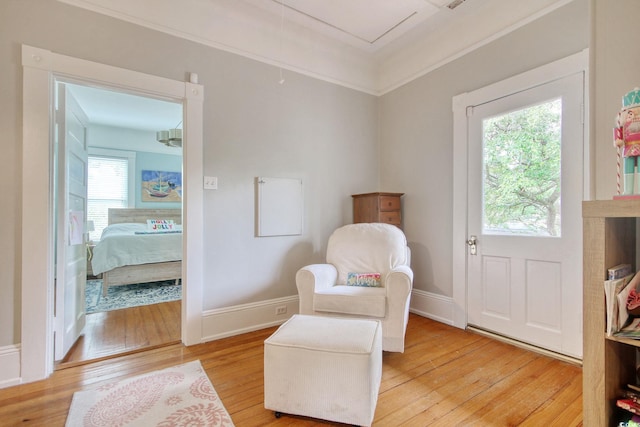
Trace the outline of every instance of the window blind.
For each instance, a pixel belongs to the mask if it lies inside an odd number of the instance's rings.
[[[89,155],[88,160],[88,185],[87,216],[88,220],[92,220],[94,223],[95,230],[90,233],[90,239],[95,241],[100,239],[101,234],[103,230],[108,224],[108,208],[127,208],[129,196],[128,191],[128,184],[129,178],[128,173],[129,167],[127,158],[109,157]]]

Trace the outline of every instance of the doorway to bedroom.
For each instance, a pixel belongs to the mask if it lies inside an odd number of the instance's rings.
[[[59,147],[67,146],[65,140],[76,134],[84,134],[86,150],[86,168],[82,176],[86,177],[86,201],[82,221],[85,225],[82,240],[83,261],[73,285],[78,298],[74,307],[61,307],[68,319],[84,317],[83,323],[72,328],[61,324],[63,330],[78,330],[75,337],[65,336],[66,342],[56,342],[58,367],[180,342],[181,338],[182,180],[182,104],[73,82],[59,82],[57,86],[59,127],[65,128],[62,117],[69,124],[69,117],[75,118],[74,126],[59,131]],[[64,177],[58,182],[55,202],[59,218],[64,218],[68,208]],[[64,152],[59,148],[58,169],[63,171],[65,162]],[[68,234],[63,228],[65,221],[57,221],[60,237]],[[68,245],[57,252],[62,254],[74,245]],[[56,276],[64,275],[56,263]]]
[[[203,211],[202,166],[204,86],[198,84],[170,79],[73,57],[22,44],[23,159],[21,224],[26,224],[21,235],[22,259],[34,261],[20,263],[22,292],[20,335],[24,338],[20,346],[20,375],[23,382],[37,381],[50,375],[56,367],[54,353],[55,330],[53,324],[60,312],[55,307],[57,279],[54,275],[54,259],[57,251],[54,245],[55,213],[54,192],[57,171],[54,144],[56,129],[61,125],[53,121],[53,84],[59,76],[64,76],[65,81],[100,87],[156,99],[175,102],[182,105],[184,119],[182,220],[184,227],[182,239],[184,253],[190,253],[182,262],[181,341],[185,346],[200,343],[202,339],[202,270],[203,262],[202,245]],[[81,299],[72,295],[73,302]],[[80,239],[86,234],[82,228]],[[81,263],[74,260],[75,267]]]

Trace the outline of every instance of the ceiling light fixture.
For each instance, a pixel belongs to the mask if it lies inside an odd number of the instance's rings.
[[[448,8],[452,10],[459,6],[467,0],[455,0],[453,1],[447,5]]]
[[[179,129],[178,126],[183,123],[180,121],[175,128],[167,130],[157,131],[156,136],[157,141],[169,147],[182,147],[182,129]]]

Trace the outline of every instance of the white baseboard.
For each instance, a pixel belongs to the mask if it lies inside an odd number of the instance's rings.
[[[16,385],[21,383],[20,369],[21,347],[18,343],[17,345],[12,345],[0,347],[0,388],[5,388]]]
[[[202,342],[210,341],[253,331],[282,324],[288,319],[299,311],[299,296],[293,296],[240,305],[218,309],[208,310],[203,312],[202,323]],[[276,314],[276,310],[283,307],[285,308],[285,314]]]
[[[298,313],[299,307],[299,297],[293,296],[224,308],[205,311],[202,319],[203,331],[202,342],[211,341],[282,324],[293,315]],[[453,326],[453,298],[413,289],[410,307],[410,312]],[[286,313],[282,315],[275,315],[277,307],[286,307]]]
[[[420,290],[413,289],[410,305],[410,312],[453,326],[454,324],[453,314],[454,310],[453,298],[440,295]]]

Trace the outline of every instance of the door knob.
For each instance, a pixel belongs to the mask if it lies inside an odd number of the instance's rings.
[[[477,238],[475,235],[471,235],[469,239],[468,239],[466,243],[470,248],[470,254],[472,255],[476,255],[477,253]]]

